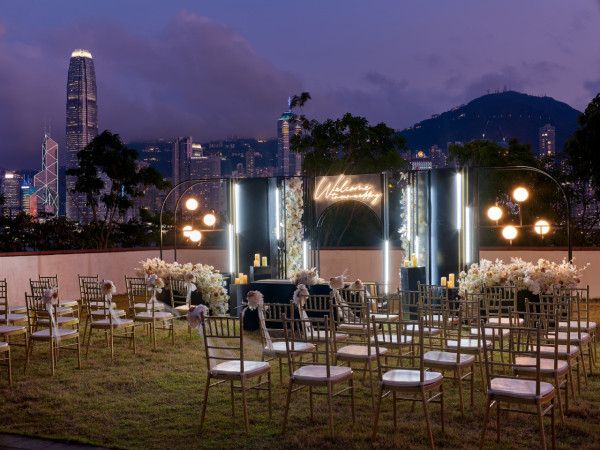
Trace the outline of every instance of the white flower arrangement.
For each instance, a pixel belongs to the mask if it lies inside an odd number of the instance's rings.
[[[187,321],[191,328],[197,328],[201,322],[201,318],[202,314],[206,315],[209,309],[204,305],[195,305],[197,306],[192,305],[187,316]]]
[[[264,303],[264,298],[263,294],[259,291],[255,290],[251,291],[249,291],[246,298],[249,311],[250,310],[255,310],[261,307]]]
[[[295,273],[291,279],[292,283],[297,286],[303,284],[307,286],[311,286],[319,283],[321,280],[316,269],[317,268],[312,268],[308,270],[302,269]]]
[[[102,291],[103,295],[111,295],[111,296],[116,293],[116,287],[112,281],[110,280],[105,280],[102,284]]]
[[[329,281],[329,285],[331,289],[340,290],[338,289],[343,289],[345,285],[346,271],[344,273],[336,277],[331,277]]]
[[[573,264],[565,260],[559,264],[540,258],[537,263],[527,262],[519,258],[511,258],[511,263],[507,264],[498,259],[493,262],[489,260],[481,260],[479,264],[472,264],[467,272],[461,272],[459,276],[459,293],[467,292],[476,293],[480,292],[486,287],[508,285],[515,286],[519,290],[527,290],[536,295],[540,293],[551,293],[554,288],[572,288],[577,286],[580,281],[581,274],[589,264],[579,269]]]
[[[286,241],[286,253],[287,275],[288,276],[302,269],[302,244],[304,237],[304,232],[302,222],[304,204],[303,195],[303,182],[301,178],[291,178],[285,180],[286,192],[285,198],[286,220],[285,218]]]
[[[44,294],[41,300],[45,302],[47,306],[50,305],[57,305],[58,303],[58,288],[56,287],[50,287],[44,291]]]
[[[296,289],[293,294],[293,301],[296,306],[304,306],[305,299],[310,295],[308,290],[306,286],[303,284],[298,284]]]
[[[348,289],[355,290],[363,291],[364,290],[364,286],[361,280],[359,279],[357,279],[350,285]]]
[[[182,264],[176,262],[172,263],[167,263],[157,258],[140,261],[142,267],[136,270],[139,275],[148,279],[155,274],[161,280],[171,278],[193,283],[202,295],[203,301],[207,303],[213,315],[225,315],[228,310],[229,295],[223,285],[223,277],[213,266],[200,264],[195,264],[190,263]]]

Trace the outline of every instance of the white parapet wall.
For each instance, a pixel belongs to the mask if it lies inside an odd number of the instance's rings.
[[[124,276],[136,276],[136,268],[140,267],[139,261],[160,256],[157,249],[130,249],[124,250],[59,252],[55,253],[7,254],[0,256],[0,279],[7,278],[10,305],[24,305],[24,292],[30,292],[29,280],[42,276],[59,275],[60,295],[63,299],[79,299],[78,275],[98,275],[102,279],[109,279],[114,282],[119,293],[125,293]],[[320,251],[320,275],[325,279],[342,274],[345,270],[349,280],[361,279],[365,281],[383,282],[383,257],[381,249],[328,249]],[[540,257],[560,263],[566,256],[566,250],[539,250],[485,249],[480,252],[480,259],[501,259],[509,262],[511,257],[519,257],[527,261],[536,262]],[[574,262],[578,266],[590,265],[583,275],[580,286],[590,285],[590,297],[600,297],[600,278],[595,276],[600,265],[600,249],[574,250]],[[227,253],[225,249],[178,249],[178,262],[183,263],[199,263],[211,265],[222,272],[227,272]],[[389,277],[391,290],[395,290],[400,283],[398,272],[403,260],[403,252],[392,249],[390,256]],[[173,262],[173,250],[165,250],[164,259],[169,262]]]

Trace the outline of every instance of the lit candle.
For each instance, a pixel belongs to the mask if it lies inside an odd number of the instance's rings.
[[[447,285],[447,281],[446,277],[441,277],[441,283],[439,283],[443,286],[446,286]]]
[[[450,281],[453,285],[455,281],[455,277],[454,273],[450,273],[449,276],[449,283]]]
[[[260,266],[260,262],[257,258],[255,261],[254,259],[254,267],[258,267]]]
[[[262,258],[262,266],[267,266],[267,258],[268,257],[264,256]]]
[[[404,267],[409,267],[410,263],[410,262],[409,260],[405,260],[404,263]]]
[[[235,283],[236,285],[240,284],[240,278],[236,277],[235,279]]]
[[[244,274],[243,277],[242,283],[244,284],[248,284],[248,275]]]
[[[416,253],[413,253],[411,257],[412,265],[412,267],[417,267],[418,263],[417,257]]]
[[[449,280],[447,284],[447,288],[451,289],[454,288],[454,282],[453,280]]]
[[[256,253],[258,254],[255,254],[255,261],[260,261],[260,254]]]

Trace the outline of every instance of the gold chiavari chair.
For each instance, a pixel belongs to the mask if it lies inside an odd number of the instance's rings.
[[[373,319],[373,328],[380,330],[375,336],[375,346],[377,355],[381,357],[378,369],[380,386],[372,435],[372,440],[376,440],[382,401],[391,392],[393,396],[393,406],[394,428],[398,426],[396,402],[400,400],[413,402],[413,407],[416,402],[421,402],[424,410],[431,448],[434,448],[433,434],[429,411],[429,403],[439,403],[441,407],[441,424],[442,434],[444,430],[444,389],[443,384],[444,378],[442,373],[426,370],[424,358],[425,326],[423,318],[418,310],[417,320],[400,318],[397,324]],[[381,345],[388,345],[387,342],[397,342],[404,340],[409,344],[409,351],[400,354],[380,353]],[[409,394],[405,397],[398,397],[397,394]]]
[[[272,414],[271,395],[271,369],[269,363],[264,361],[252,361],[244,359],[244,342],[243,321],[244,313],[242,312],[239,318],[223,316],[212,316],[206,317],[203,313],[201,324],[203,332],[207,366],[207,378],[201,417],[200,428],[203,427],[208,399],[210,389],[224,383],[231,383],[232,415],[235,416],[234,389],[241,389],[244,418],[246,433],[249,433],[249,421],[247,409],[246,392],[250,390],[262,390],[266,388],[268,392],[269,420]],[[258,377],[258,382],[252,386],[247,385],[248,381]],[[263,375],[267,375],[267,381],[260,381]],[[218,380],[211,384],[212,379]],[[239,386],[233,382],[240,382]]]
[[[496,403],[497,409],[496,429],[497,433],[496,441],[500,443],[501,429],[500,424],[501,412],[507,411],[531,414],[530,409],[515,409],[519,405],[534,406],[540,427],[541,443],[542,448],[546,449],[546,439],[544,429],[543,418],[547,413],[551,413],[551,431],[553,448],[555,447],[554,402],[556,391],[553,384],[541,381],[541,325],[537,324],[533,329],[527,326],[513,326],[512,321],[512,308],[508,313],[509,322],[503,325],[509,332],[509,342],[508,346],[498,345],[499,339],[492,339],[494,346],[490,349],[484,346],[484,357],[487,383],[486,406],[480,443],[480,450],[484,446],[487,427],[491,408]],[[523,375],[517,376],[513,371],[515,358],[531,358],[531,366],[520,365],[519,370],[523,371],[527,367],[531,368],[527,377]],[[487,326],[483,321],[480,325],[483,335]],[[505,353],[505,357],[499,358],[493,355],[499,353]],[[492,328],[494,333],[502,328]]]
[[[355,424],[355,399],[353,373],[352,368],[333,365],[331,363],[330,339],[320,340],[319,335],[326,336],[331,335],[329,328],[331,324],[330,318],[326,315],[322,317],[311,317],[295,319],[284,318],[284,325],[285,339],[291,375],[286,400],[286,404],[282,428],[282,433],[286,431],[292,393],[297,392],[307,387],[309,391],[310,419],[314,421],[313,406],[313,395],[327,395],[327,401],[329,417],[330,437],[334,438],[333,405],[333,398],[346,395],[350,391],[352,420]],[[310,344],[320,342],[311,350],[301,351],[297,343]],[[349,383],[347,387],[334,391],[335,386],[345,382]],[[318,389],[325,388],[325,393]]]

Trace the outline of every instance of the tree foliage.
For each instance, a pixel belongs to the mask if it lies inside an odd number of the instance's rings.
[[[291,140],[291,150],[304,154],[303,172],[307,175],[333,175],[338,174],[375,173],[390,170],[399,170],[406,167],[406,163],[400,153],[406,149],[406,140],[385,124],[370,125],[366,118],[360,117],[347,113],[340,119],[328,119],[323,122],[308,119],[302,115],[299,120],[302,130],[302,134],[293,136]],[[292,105],[302,107],[311,95],[305,92],[298,96],[293,96]]]
[[[507,147],[488,140],[478,140],[469,142],[463,145],[453,144],[449,145],[449,156],[456,161],[458,165],[463,166],[485,167],[500,166],[509,166],[524,165],[534,167],[538,165],[529,143],[521,144],[517,138],[513,138],[509,142]]]
[[[66,171],[67,175],[76,177],[75,185],[73,192],[84,194],[91,217],[87,217],[87,222],[96,230],[98,248],[107,248],[109,244],[109,238],[114,228],[115,223],[123,219],[128,210],[133,207],[135,199],[144,195],[144,188],[151,185],[163,190],[167,186],[159,172],[150,167],[139,168],[137,162],[138,154],[136,150],[127,148],[118,135],[107,130],[93,139],[85,148],[78,152],[79,166]]]

